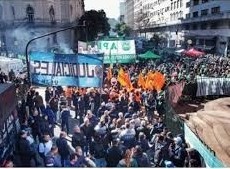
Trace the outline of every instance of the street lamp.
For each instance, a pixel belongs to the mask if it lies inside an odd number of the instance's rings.
[[[80,27],[86,27],[85,23],[84,21],[83,25],[77,25],[69,27],[62,29],[52,32],[36,37],[32,39],[27,43],[25,51],[26,59],[27,69],[27,73],[29,86],[31,86],[30,70],[30,66],[28,52],[28,48],[31,43],[36,40],[39,39],[55,34],[61,32],[69,30]],[[86,37],[88,36],[86,31]]]

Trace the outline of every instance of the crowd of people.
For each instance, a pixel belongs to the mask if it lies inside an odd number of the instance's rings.
[[[47,87],[43,98],[36,89],[32,88],[28,91],[18,110],[21,127],[14,153],[14,158],[5,162],[4,166],[13,166],[30,167],[34,166],[47,167],[200,167],[203,165],[199,153],[195,150],[190,148],[182,134],[174,135],[164,123],[165,113],[164,91],[167,85],[183,80],[188,82],[194,81],[196,76],[221,77],[229,77],[229,69],[230,63],[229,59],[212,56],[206,56],[206,57],[194,59],[182,58],[174,58],[170,57],[157,61],[142,62],[123,66],[117,64],[113,66],[112,72],[112,76],[116,78],[121,66],[129,75],[134,89],[128,90],[117,83],[112,83],[106,78],[107,70],[105,72],[103,88],[98,89],[94,88],[83,88],[69,87],[64,90],[62,87]],[[165,75],[166,84],[161,91],[141,89],[138,85],[138,77],[140,73],[146,74],[151,70],[160,72]],[[76,122],[75,126],[70,126],[71,111],[75,112],[74,118]],[[61,127],[61,132],[57,138],[54,131],[55,127]],[[16,155],[19,159],[15,160]]]

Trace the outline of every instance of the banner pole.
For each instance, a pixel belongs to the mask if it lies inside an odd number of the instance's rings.
[[[103,69],[102,74],[102,75],[101,79],[102,77],[101,81],[100,92],[100,106],[102,102],[102,93],[103,89],[104,77],[104,55],[103,53],[102,64],[102,71]]]

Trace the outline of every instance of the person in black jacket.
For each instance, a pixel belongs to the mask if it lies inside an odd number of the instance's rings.
[[[69,118],[71,117],[69,108],[68,108],[65,106],[64,105],[61,113],[61,130],[64,131],[65,131],[66,128],[67,134],[69,134],[70,130],[69,122]]]
[[[106,150],[104,146],[103,140],[99,134],[95,134],[94,139],[90,145],[90,155],[93,156],[97,168],[98,167],[106,167],[107,164],[106,163],[105,157],[106,153]]]
[[[48,116],[47,115],[43,115],[40,120],[39,126],[41,134],[41,136],[42,136],[47,133],[49,133],[49,135],[53,135],[52,134],[49,124],[48,120]]]
[[[86,143],[86,140],[84,135],[81,131],[79,126],[75,126],[74,131],[72,138],[72,145],[75,149],[77,146],[80,146],[83,150]]]
[[[27,139],[27,132],[24,130],[23,129],[20,133],[20,137],[18,143],[18,152],[20,157],[21,167],[30,167],[31,165],[31,160],[34,155],[34,151],[32,149],[30,145],[30,143]]]
[[[58,148],[59,153],[61,157],[61,161],[62,167],[66,167],[67,163],[69,159],[70,153],[70,149],[66,139],[66,135],[67,136],[65,132],[61,132],[60,134],[60,138],[57,139],[56,144]]]
[[[119,141],[118,139],[114,139],[112,142],[112,146],[107,150],[106,159],[107,163],[107,167],[117,167],[117,166],[119,162],[122,158],[122,151],[119,147],[118,145]]]

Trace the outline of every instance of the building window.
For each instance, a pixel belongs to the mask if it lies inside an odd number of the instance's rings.
[[[180,18],[184,17],[183,16],[183,11],[180,11]]]
[[[197,30],[198,28],[197,24],[193,24],[192,26],[192,30]]]
[[[208,9],[204,9],[206,10],[201,10],[201,16],[205,16],[208,15]]]
[[[190,30],[190,25],[185,25],[185,30]]]
[[[180,18],[179,17],[179,13],[177,11],[176,13],[176,19]]]
[[[176,9],[176,0],[174,3],[174,9]]]
[[[183,4],[182,0],[180,0],[180,7],[184,6],[183,5]]]
[[[198,10],[197,12],[193,12],[193,18],[197,18],[198,16]]]
[[[171,10],[173,10],[173,1],[171,4]]]
[[[179,8],[180,2],[181,1],[177,0],[177,8]]]
[[[186,4],[186,8],[189,8],[191,4],[191,2],[187,2]]]
[[[189,12],[187,15],[186,13],[186,19],[189,19],[191,15],[190,14]]]
[[[202,30],[206,30],[207,28],[207,23],[203,23],[202,22],[201,27]]]
[[[218,29],[218,22],[213,22],[212,24],[211,22],[210,28],[213,29]]]
[[[202,3],[206,3],[210,0],[202,0]]]
[[[220,7],[215,7],[211,9],[211,13],[213,14],[217,14],[220,13]]]
[[[34,11],[33,7],[32,7],[29,5],[28,4],[26,11],[28,19],[28,22],[32,23],[33,21],[34,23]]]
[[[193,0],[193,6],[199,5],[199,0]]]

